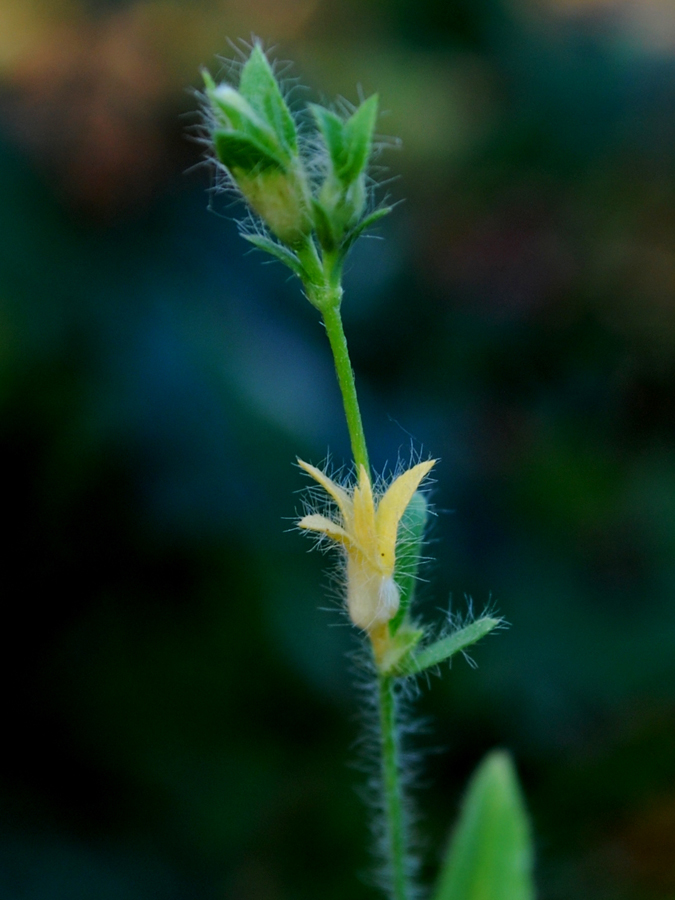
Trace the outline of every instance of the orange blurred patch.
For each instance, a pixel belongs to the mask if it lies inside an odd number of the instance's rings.
[[[623,857],[632,871],[633,877],[646,887],[656,892],[665,892],[670,897],[675,889],[675,794],[661,796],[649,806],[636,814],[619,837],[619,841],[624,852]]]
[[[197,108],[185,87],[197,81],[200,64],[210,62],[215,52],[228,50],[227,38],[256,33],[271,41],[296,35],[313,13],[318,0],[238,0],[179,3],[162,0],[143,1],[104,16],[90,17],[72,0],[46,4],[37,0],[14,0],[0,8],[0,110],[16,140],[48,174],[65,201],[94,217],[108,218],[147,201],[168,172],[185,164],[184,154],[176,153],[184,123],[178,118],[181,111]]]
[[[162,158],[162,135],[156,109],[163,95],[166,81],[161,65],[135,33],[128,15],[116,15],[97,22],[84,20],[56,26],[30,52],[16,62],[6,81],[5,114],[17,138],[51,174],[70,201],[92,213],[110,214],[127,205],[131,194],[137,198],[146,196]]]

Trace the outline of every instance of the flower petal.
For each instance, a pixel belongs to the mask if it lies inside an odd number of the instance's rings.
[[[398,525],[401,518],[413,495],[421,482],[435,464],[436,460],[428,460],[411,468],[394,480],[379,502],[376,515],[376,524],[380,554],[388,559],[391,555],[395,556],[395,549]]]
[[[303,517],[298,523],[298,527],[308,530],[322,533],[334,540],[345,545],[351,545],[350,538],[343,528],[328,518],[317,514],[311,514]]]
[[[364,466],[360,466],[359,473],[359,484],[354,488],[353,501],[353,533],[361,551],[366,557],[377,565],[377,540],[375,508],[370,478]]]
[[[352,501],[347,492],[333,481],[320,470],[310,464],[298,459],[298,465],[319,483],[336,502],[343,517],[346,526],[351,519],[352,511]]]

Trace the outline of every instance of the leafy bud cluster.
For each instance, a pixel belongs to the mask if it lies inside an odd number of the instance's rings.
[[[241,71],[238,86],[215,82],[206,70],[204,74],[209,139],[215,158],[226,171],[248,205],[266,227],[268,234],[244,234],[254,245],[280,259],[302,279],[309,299],[320,309],[338,305],[341,297],[340,280],[343,261],[354,240],[370,225],[391,211],[387,206],[368,213],[367,169],[373,150],[373,135],[378,113],[378,95],[366,99],[351,115],[343,116],[314,103],[309,106],[317,132],[313,140],[301,140],[296,121],[285,100],[271,66],[259,43],[255,43]]]

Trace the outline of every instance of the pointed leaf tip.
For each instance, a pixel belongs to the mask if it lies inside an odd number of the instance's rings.
[[[471,778],[462,806],[461,813],[442,867],[433,900],[534,900],[533,855],[530,824],[513,762],[509,754],[503,751],[494,751],[485,758]]]
[[[215,82],[209,71],[206,67],[202,67],[200,71],[207,93],[215,90],[216,86]]]
[[[343,120],[333,112],[317,104],[311,104],[310,108],[320,132],[325,142],[334,171],[338,171],[346,164],[345,151],[345,137]]]
[[[256,42],[242,70],[239,85],[239,91],[274,132],[280,143],[292,157],[297,153],[297,132],[293,118],[282,94],[272,68],[259,42]]]
[[[365,170],[371,154],[373,134],[377,118],[379,99],[375,93],[360,105],[344,125],[345,163],[336,173],[341,180],[348,183],[355,181]]]

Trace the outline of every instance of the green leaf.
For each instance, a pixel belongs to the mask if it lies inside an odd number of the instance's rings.
[[[405,618],[414,597],[424,532],[428,516],[428,504],[423,494],[417,491],[413,496],[400,521],[396,553],[395,581],[400,590],[400,605],[396,615],[389,623],[390,633],[394,635]]]
[[[350,183],[357,179],[365,170],[372,148],[372,139],[378,111],[378,95],[375,94],[362,103],[344,125],[344,138],[346,150],[346,156],[344,164],[336,171],[336,176],[345,183]]]
[[[280,261],[286,265],[303,281],[307,278],[307,274],[302,264],[296,255],[291,251],[282,245],[262,236],[256,235],[248,235],[244,234],[243,237],[257,248],[274,256]]]
[[[502,623],[501,619],[486,616],[424,648],[406,661],[403,670],[398,673],[404,675],[416,674],[433,667],[449,659],[457,653],[463,651],[489,633],[495,628]]]
[[[334,113],[323,107],[315,104],[310,104],[310,108],[323,138],[334,170],[336,171],[345,166],[347,159],[345,143],[344,123],[342,119]]]
[[[283,166],[278,158],[253,138],[241,132],[217,130],[213,135],[213,139],[217,157],[230,170],[237,168],[247,173],[273,168],[283,170]]]
[[[273,130],[282,146],[292,155],[297,155],[297,132],[293,118],[280,90],[272,69],[260,45],[256,43],[241,73],[239,91],[250,104]]]
[[[444,861],[433,900],[534,900],[533,865],[533,854],[529,821],[511,757],[504,751],[494,751],[487,756],[472,777],[462,805],[461,813]]]

